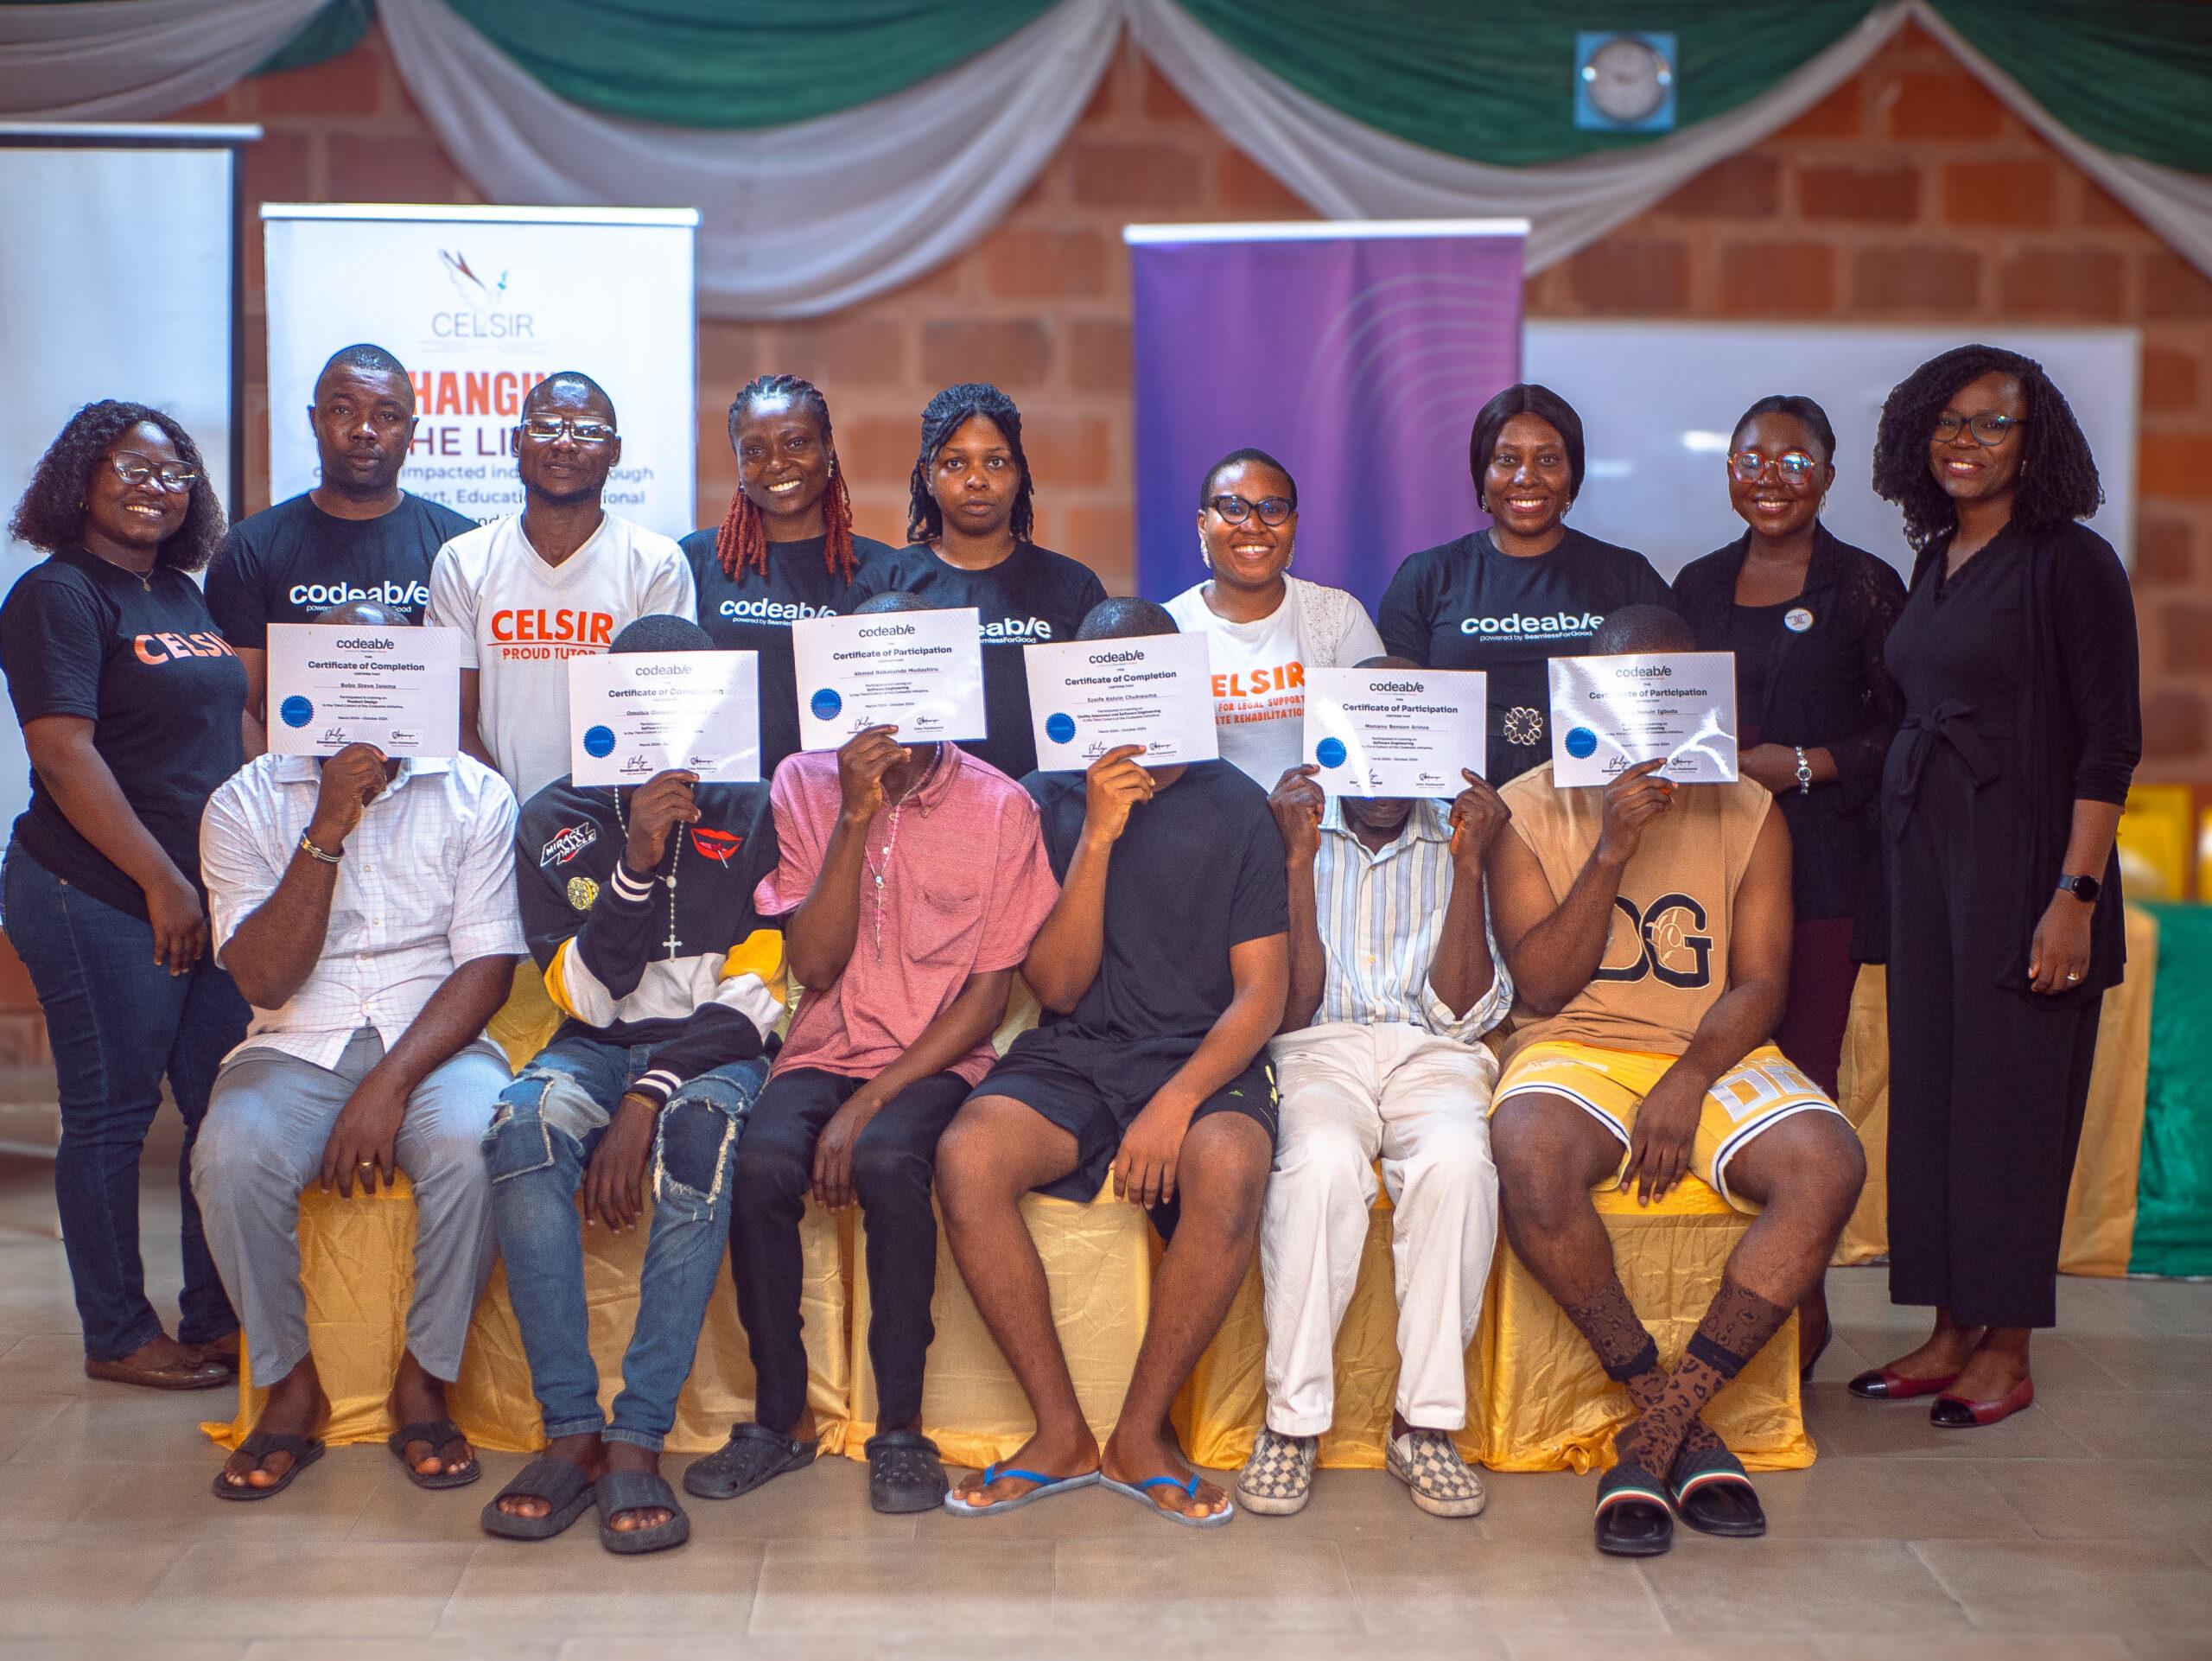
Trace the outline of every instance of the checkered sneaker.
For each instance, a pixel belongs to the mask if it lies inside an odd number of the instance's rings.
[[[1236,1500],[1243,1509],[1263,1515],[1290,1515],[1302,1509],[1309,1499],[1318,1451],[1318,1437],[1290,1437],[1264,1428],[1259,1432],[1252,1453],[1236,1480]]]
[[[1447,1432],[1416,1428],[1389,1441],[1387,1450],[1387,1468],[1408,1486],[1414,1505],[1431,1514],[1449,1518],[1471,1517],[1483,1511],[1487,1495],[1478,1474],[1465,1463]]]

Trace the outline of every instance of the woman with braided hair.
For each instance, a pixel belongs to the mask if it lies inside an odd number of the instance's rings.
[[[1022,446],[1021,417],[1013,400],[993,385],[962,383],[935,394],[923,411],[920,450],[911,478],[910,546],[862,570],[855,584],[855,600],[890,589],[917,593],[934,608],[977,608],[982,622],[988,738],[961,746],[1016,780],[1037,768],[1022,646],[1033,642],[1071,641],[1090,610],[1108,597],[1096,575],[1080,562],[1034,544],[1031,474]]]
[[[815,385],[794,375],[772,374],[758,377],[741,389],[730,405],[728,430],[739,468],[739,486],[722,525],[694,531],[681,543],[696,582],[698,620],[720,648],[758,652],[762,777],[770,777],[779,761],[800,748],[790,625],[798,619],[851,611],[860,600],[853,582],[861,568],[892,552],[887,544],[854,533],[847,481],[839,469],[827,401]]]

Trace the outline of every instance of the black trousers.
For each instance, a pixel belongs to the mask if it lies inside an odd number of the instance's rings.
[[[753,1107],[735,1157],[730,1224],[733,1270],[738,1308],[757,1376],[755,1419],[771,1430],[788,1431],[805,1410],[808,1372],[801,1312],[803,1259],[799,1232],[819,1136],[830,1120],[866,1079],[817,1070],[797,1069],[772,1077]],[[925,1355],[935,1333],[931,1314],[936,1276],[938,1236],[931,1195],[936,1144],[971,1088],[959,1075],[947,1072],[919,1080],[893,1097],[860,1134],[853,1155],[852,1184],[866,1219],[866,1258],[873,1309],[868,1342],[878,1392],[880,1428],[901,1427],[919,1418]]]

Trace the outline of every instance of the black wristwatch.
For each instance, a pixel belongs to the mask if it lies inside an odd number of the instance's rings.
[[[2099,896],[2101,886],[2098,879],[2086,875],[2062,875],[2057,885],[2057,890],[2069,894],[2086,905],[2094,905]]]

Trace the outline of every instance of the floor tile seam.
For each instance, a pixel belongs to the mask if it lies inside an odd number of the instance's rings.
[[[1958,1614],[1966,1626],[1977,1631],[1985,1630],[1974,1618],[1972,1611],[1922,1547],[1933,1543],[1908,1540],[1902,1542],[1908,1554]]]

